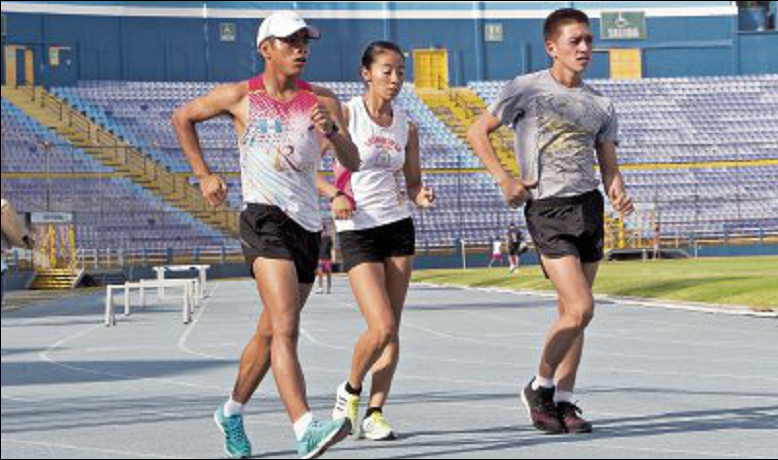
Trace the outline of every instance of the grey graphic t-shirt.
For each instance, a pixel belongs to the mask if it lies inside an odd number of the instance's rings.
[[[595,171],[596,159],[596,146],[606,142],[618,142],[618,122],[613,104],[609,99],[586,84],[576,88],[568,88],[562,85],[554,78],[549,69],[541,72],[518,77],[503,88],[497,101],[489,107],[489,112],[516,133],[515,150],[524,181],[539,181],[539,187],[532,191],[532,199],[536,200],[557,197],[569,197],[583,194],[599,188],[600,181]]]

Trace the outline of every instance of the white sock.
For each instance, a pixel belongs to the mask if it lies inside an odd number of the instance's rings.
[[[545,389],[551,389],[555,387],[553,379],[547,379],[540,376],[536,376],[536,377],[532,384],[532,389],[536,392],[541,387]]]
[[[562,391],[556,390],[554,398],[554,404],[567,403],[573,403],[574,393],[572,392]]]
[[[311,412],[309,412],[304,415],[298,420],[294,424],[294,429],[297,441],[301,441],[305,435],[308,429],[313,421],[313,417]]]
[[[237,402],[230,398],[228,402],[224,405],[224,415],[227,417],[231,417],[244,414],[245,405]]]

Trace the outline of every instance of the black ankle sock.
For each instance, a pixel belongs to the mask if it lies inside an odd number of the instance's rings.
[[[356,389],[353,388],[350,383],[347,382],[345,388],[346,392],[353,396],[360,396],[362,392],[362,388]]]
[[[365,418],[370,418],[374,413],[383,414],[383,409],[379,407],[372,407],[367,410]]]

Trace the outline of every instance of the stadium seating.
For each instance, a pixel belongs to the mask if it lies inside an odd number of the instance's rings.
[[[683,236],[778,233],[778,166],[759,163],[778,159],[778,75],[738,77],[655,79],[636,81],[591,81],[594,87],[614,99],[620,119],[620,157],[631,192],[643,209],[651,208],[662,221],[664,234]],[[509,222],[523,223],[523,216],[504,207],[500,191],[486,174],[462,171],[482,166],[466,145],[420,100],[409,83],[397,102],[419,127],[426,182],[438,190],[440,203],[433,210],[416,214],[420,245],[430,248],[454,246],[460,238],[480,245],[503,233]],[[213,83],[88,81],[71,88],[53,88],[53,92],[106,128],[131,143],[174,172],[190,171],[179,149],[169,121],[174,109],[216,87]],[[86,155],[69,146],[3,101],[3,172],[111,172]],[[136,229],[157,243],[228,245],[235,243],[203,226],[188,216],[173,210],[125,180],[113,178],[102,183],[115,198],[132,204],[129,208],[155,216],[153,226],[135,222]],[[218,119],[197,127],[207,160],[215,170],[228,174],[231,190],[228,203],[236,210],[241,206],[238,151],[233,127],[228,119]],[[122,210],[101,214],[100,221],[85,215],[85,228],[105,228],[105,234],[98,239],[87,239],[94,245],[122,244],[137,237],[133,232],[121,230]],[[41,210],[43,183],[34,181],[3,181],[3,191],[24,202],[23,210]],[[72,187],[74,200],[58,203],[58,208],[71,211],[96,191],[95,180],[53,182],[55,188]],[[322,82],[345,102],[365,91],[358,82]],[[493,102],[506,82],[473,82],[469,86],[488,103]],[[331,154],[324,158],[324,170],[332,170]],[[328,212],[328,203],[322,201],[322,212]]]
[[[619,116],[620,132],[619,159],[624,168],[626,181],[637,202],[653,208],[663,223],[664,233],[684,237],[696,234],[701,236],[778,231],[778,169],[774,166],[758,166],[760,161],[778,159],[778,75],[759,76],[655,79],[636,81],[595,80],[590,82],[593,87],[613,99]],[[488,103],[495,102],[505,82],[475,82],[469,86]],[[721,167],[717,162],[727,162],[732,167]]]
[[[85,153],[69,145],[3,99],[2,104],[2,173],[32,173],[28,176],[2,179],[2,195],[13,203],[22,212],[73,212],[79,245],[93,249],[127,249],[131,248],[160,249],[170,248],[179,249],[228,246],[233,248],[238,244],[204,225],[192,217],[165,204],[157,197],[124,178],[114,177],[111,170],[101,165]],[[63,174],[73,174],[74,178],[62,178]],[[55,175],[47,179],[47,171]]]

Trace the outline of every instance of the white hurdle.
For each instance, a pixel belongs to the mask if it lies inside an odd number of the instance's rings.
[[[140,293],[140,301],[141,307],[145,309],[147,305],[146,300],[146,290],[176,289],[174,288],[182,289],[182,315],[184,324],[190,324],[194,309],[200,305],[200,296],[201,288],[199,279],[193,279],[191,280],[143,280],[135,283],[129,282],[122,285],[111,285],[106,287],[105,326],[108,327],[116,326],[116,317],[114,305],[114,292],[119,291],[124,293],[124,316],[128,318],[131,314],[131,291],[137,289]]]
[[[161,282],[166,280],[166,272],[188,272],[197,271],[200,284],[199,285],[198,296],[202,299],[204,299],[206,295],[207,281],[207,272],[211,269],[211,265],[175,265],[171,266],[161,266],[153,268],[157,275],[157,280]],[[165,296],[165,288],[163,287],[158,290],[157,296],[158,300],[163,300]]]

